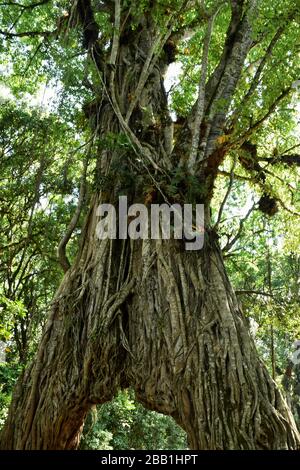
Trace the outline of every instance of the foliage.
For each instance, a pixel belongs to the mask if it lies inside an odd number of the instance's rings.
[[[134,401],[134,394],[130,391],[124,391],[119,393],[115,399],[110,403],[105,404],[98,408],[94,416],[90,415],[85,426],[85,430],[83,439],[81,443],[81,448],[86,449],[111,449],[120,450],[129,449],[166,450],[187,449],[186,437],[185,433],[177,426],[171,418],[154,412],[148,411],[138,403]]]
[[[281,382],[291,354],[291,347],[294,341],[300,338],[300,310],[299,306],[300,264],[299,246],[295,244],[290,232],[290,225],[294,225],[295,232],[299,233],[299,217],[283,210],[271,219],[260,213],[255,204],[257,197],[251,188],[247,188],[248,182],[236,180],[225,207],[219,229],[227,268],[230,277],[236,290],[239,294],[238,298],[252,326],[254,337],[261,356],[276,379]],[[220,184],[215,196],[216,209],[220,195],[224,196],[225,189],[220,185],[224,178],[220,178]],[[275,356],[275,370],[272,370],[272,355]],[[217,210],[214,210],[214,219],[217,215]],[[241,231],[241,219],[243,222]]]
[[[22,366],[15,362],[8,363],[0,363],[0,430],[5,422],[5,420],[9,405],[11,401],[12,391],[15,384],[17,378],[22,370]]]
[[[2,177],[0,184],[0,200],[1,206],[0,217],[1,239],[0,246],[1,258],[0,262],[1,340],[6,340],[12,349],[16,349],[22,362],[26,362],[26,356],[34,350],[36,340],[43,324],[46,310],[61,277],[61,272],[56,259],[56,247],[64,231],[65,224],[72,216],[76,200],[80,174],[80,155],[73,152],[80,143],[74,137],[74,131],[57,116],[45,113],[37,108],[22,107],[13,101],[5,100],[0,111],[0,169]],[[71,244],[70,251],[71,257],[74,252]]]

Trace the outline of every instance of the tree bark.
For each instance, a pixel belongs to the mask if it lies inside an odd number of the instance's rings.
[[[92,404],[99,404],[111,399],[119,388],[133,387],[137,397],[146,407],[172,416],[187,431],[191,449],[296,449],[299,438],[290,412],[278,389],[259,359],[233,291],[226,276],[220,251],[213,237],[209,238],[202,252],[186,253],[182,241],[123,241],[122,245],[117,241],[99,241],[95,240],[96,214],[94,209],[91,213],[87,229],[88,235],[80,258],[76,265],[66,276],[54,300],[51,313],[35,363],[20,379],[8,420],[1,438],[1,449],[71,449],[77,447],[85,416]]]
[[[133,387],[139,401],[149,408],[172,416],[187,431],[191,449],[297,449],[300,441],[292,416],[280,392],[259,359],[225,270],[216,235],[209,227],[208,218],[204,250],[188,253],[182,240],[98,240],[96,234],[98,204],[105,202],[117,202],[118,195],[126,193],[130,202],[149,202],[155,197],[163,200],[167,186],[175,170],[186,171],[192,135],[191,116],[185,121],[173,150],[172,124],[163,83],[168,57],[163,49],[171,33],[167,27],[162,30],[145,14],[134,31],[129,27],[119,31],[110,59],[103,66],[97,42],[88,41],[86,21],[94,25],[91,14],[85,17],[81,16],[90,55],[99,76],[102,92],[85,110],[100,141],[106,142],[107,136],[125,134],[131,145],[113,150],[106,146],[99,152],[96,182],[100,186],[93,199],[82,236],[82,242],[76,263],[67,272],[53,302],[46,327],[35,360],[20,378],[1,438],[1,449],[76,449],[86,414],[92,405],[111,400],[118,389]],[[190,195],[189,177],[197,178],[203,195],[195,202],[204,203],[208,214],[214,180],[224,153],[216,144],[226,117],[226,110],[218,108],[214,102],[224,98],[228,108],[251,43],[251,32],[246,15],[237,9],[228,30],[231,49],[227,40],[218,68],[207,84],[204,121],[208,123],[199,143],[200,155],[205,156],[198,175],[186,173],[176,196],[184,204]]]
[[[187,431],[191,449],[294,449],[298,447],[299,438],[290,412],[277,387],[259,358],[234,294],[226,275],[220,251],[212,234],[207,238],[205,249],[200,252],[185,252],[183,241],[99,241],[95,238],[96,204],[89,218],[84,247],[75,267],[66,275],[53,303],[51,314],[34,364],[20,379],[1,440],[1,449],[71,449],[77,447],[85,416],[91,406],[111,399],[119,388],[133,387],[138,400],[148,408],[170,415]]]

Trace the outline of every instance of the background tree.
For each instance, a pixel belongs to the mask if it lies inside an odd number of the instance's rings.
[[[59,256],[66,274],[52,304],[36,357],[20,378],[1,438],[2,448],[33,449],[64,449],[77,447],[85,416],[92,405],[110,400],[118,389],[133,387],[138,400],[147,407],[172,416],[187,431],[190,448],[198,449],[253,449],[298,448],[299,436],[290,412],[278,389],[259,359],[239,304],[226,274],[217,235],[223,203],[215,224],[209,215],[217,176],[226,160],[233,159],[261,193],[258,208],[270,216],[277,212],[279,204],[286,205],[271,184],[278,165],[293,166],[300,160],[290,144],[266,155],[268,137],[275,128],[291,133],[294,126],[290,104],[299,74],[296,52],[298,21],[296,4],[292,1],[274,3],[250,1],[210,2],[120,2],[85,2],[77,0],[67,5],[42,3],[5,6],[1,32],[18,56],[27,49],[26,62],[36,60],[37,73],[60,77],[66,98],[77,104],[81,103],[92,133],[86,139],[86,162],[94,154],[94,192],[83,229],[78,256],[70,269],[64,244]],[[125,193],[131,202],[204,203],[206,208],[206,238],[204,250],[197,253],[186,252],[181,241],[162,241],[96,240],[97,208],[100,202],[114,202]],[[165,72],[177,56],[182,60],[184,78],[169,102],[164,85]],[[81,212],[82,197],[79,197],[79,207],[66,232],[67,242]],[[81,114],[75,110],[69,118],[63,103],[61,117],[77,120]],[[171,107],[178,113],[176,122],[171,121]],[[33,86],[32,76],[24,86],[23,92]],[[24,65],[21,58],[15,67],[20,71]],[[11,87],[18,87],[18,81],[14,76]],[[233,180],[234,168],[228,175]]]

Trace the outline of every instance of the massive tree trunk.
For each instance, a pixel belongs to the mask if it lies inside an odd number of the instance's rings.
[[[91,406],[111,399],[117,390],[124,387],[133,387],[138,398],[147,408],[171,415],[187,431],[191,449],[292,449],[297,447],[298,438],[291,415],[279,391],[258,356],[224,269],[222,258],[215,240],[211,236],[202,252],[185,252],[183,242],[161,241],[97,241],[95,237],[96,219],[96,205],[90,215],[84,248],[77,264],[66,276],[53,303],[51,314],[34,364],[20,380],[2,438],[2,448],[27,449],[76,449],[86,413]]]
[[[290,412],[277,387],[260,361],[226,274],[216,235],[209,227],[209,208],[215,174],[225,152],[216,146],[227,111],[212,106],[213,100],[226,99],[227,107],[236,86],[244,60],[251,43],[251,31],[245,15],[236,6],[228,32],[228,37],[220,64],[206,86],[206,104],[198,115],[205,113],[206,125],[197,139],[191,118],[186,119],[173,150],[172,125],[168,110],[163,78],[168,58],[166,50],[162,51],[172,31],[158,27],[147,15],[143,16],[133,33],[130,26],[114,38],[109,64],[103,65],[97,42],[88,45],[90,56],[98,72],[103,94],[85,108],[100,142],[97,175],[99,190],[94,196],[83,232],[80,250],[75,264],[66,274],[54,300],[36,358],[19,380],[1,440],[1,449],[72,449],[77,447],[86,414],[92,405],[111,400],[118,389],[133,387],[139,401],[149,408],[172,416],[187,431],[191,449],[297,449],[299,437]],[[182,240],[99,240],[96,235],[97,209],[101,202],[117,203],[119,194],[126,194],[131,202],[165,202],[200,202],[206,205],[206,233],[204,249],[188,253]],[[176,168],[185,174],[174,201],[167,189]],[[125,134],[131,144],[109,149],[105,144],[112,134]],[[200,150],[201,158],[197,165],[188,163],[192,141]],[[202,190],[193,194],[188,183],[191,176]],[[91,19],[81,16],[80,21],[84,24]]]

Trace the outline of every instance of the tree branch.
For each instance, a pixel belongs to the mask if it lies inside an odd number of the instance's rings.
[[[191,148],[188,165],[191,171],[193,171],[197,156],[200,139],[200,127],[203,117],[204,112],[205,88],[206,81],[207,75],[208,61],[209,49],[213,27],[213,23],[219,9],[214,13],[213,13],[209,19],[203,45],[203,49],[201,71],[200,80],[198,90],[198,100],[197,98],[195,117],[193,125],[192,138]]]
[[[57,255],[59,262],[63,269],[65,273],[69,270],[70,266],[71,266],[66,253],[66,248],[69,241],[77,225],[81,212],[86,192],[86,177],[88,164],[89,160],[90,152],[92,144],[91,144],[86,156],[83,167],[83,171],[81,179],[79,195],[78,203],[76,209],[64,235],[63,236],[58,246],[57,251]]]
[[[242,100],[240,107],[241,105],[241,107],[245,106],[247,102],[254,92],[257,87],[259,83],[262,72],[266,64],[269,57],[270,57],[275,46],[282,35],[285,29],[286,25],[284,25],[279,28],[273,37],[261,61],[251,82],[251,85],[248,91]]]
[[[121,5],[120,0],[115,0],[115,20],[114,31],[113,42],[111,52],[110,63],[111,65],[115,65],[118,52],[119,45],[120,31],[121,8]]]
[[[241,142],[245,141],[248,138],[252,135],[254,131],[258,129],[271,115],[275,110],[280,102],[292,92],[293,90],[291,86],[289,86],[281,92],[281,93],[274,101],[267,112],[257,121],[246,131],[238,141]]]
[[[31,31],[16,33],[12,33],[1,30],[0,29],[0,34],[9,38],[28,37],[35,37],[37,36],[48,37],[51,35],[56,33],[56,30],[52,31]]]
[[[240,175],[236,173],[234,173],[234,179],[240,180],[243,181],[253,182],[253,178]],[[218,170],[218,175],[223,176],[230,178],[231,177],[231,173],[222,170]]]
[[[227,31],[225,42],[219,63],[206,84],[205,91],[205,100],[203,117],[200,129],[200,138],[198,155],[198,159],[202,160],[211,154],[216,143],[217,137],[222,133],[222,129],[230,103],[243,67],[244,61],[252,42],[252,34],[251,27],[248,20],[248,15],[254,10],[257,0],[253,0],[250,5],[247,12],[243,15],[243,1],[231,1],[232,14],[230,24]],[[197,103],[195,103],[189,115],[184,121],[173,152],[177,156],[180,162],[190,153],[191,137],[191,131],[197,110]],[[218,107],[223,100],[223,111],[218,113]]]
[[[27,5],[21,4],[14,2],[5,2],[0,4],[0,7],[5,6],[14,7],[18,7],[23,9],[24,10],[32,9],[46,4],[50,2],[50,0],[42,0],[38,2],[37,2]]]
[[[274,295],[266,292],[253,290],[236,290],[235,293],[237,295],[258,295],[270,297],[274,297],[272,296]]]
[[[231,20],[227,31],[225,43],[219,63],[214,71],[207,84],[205,92],[206,102],[205,111],[207,111],[208,107],[212,100],[225,69],[227,61],[231,53],[233,45],[235,41],[237,33],[241,23],[243,12],[243,2],[231,2],[231,7],[232,11],[231,16]]]
[[[217,145],[217,139],[224,131],[223,129],[232,98],[241,75],[245,59],[250,49],[252,42],[252,29],[250,19],[256,8],[256,0],[253,0],[250,4],[248,11],[244,15],[234,37],[234,43],[225,67],[214,94],[214,98],[206,115],[206,119],[208,124],[205,139],[205,147],[203,150],[205,157],[211,157]]]
[[[245,216],[245,217],[240,220],[239,228],[236,234],[233,238],[232,240],[228,241],[228,242],[224,247],[222,250],[222,252],[226,252],[230,250],[233,246],[239,239],[241,235],[243,230],[244,224],[247,220],[255,208],[255,207],[257,203],[254,203]]]
[[[271,165],[282,164],[289,166],[300,166],[300,155],[298,154],[294,154],[290,155],[284,155],[276,156],[269,158],[260,157],[258,161],[262,161],[266,162]]]
[[[134,94],[134,98],[130,104],[127,112],[125,120],[126,124],[128,124],[131,116],[139,100],[142,93],[147,80],[155,65],[162,50],[163,46],[171,34],[172,32],[172,27],[169,27],[167,31],[164,35],[160,32],[158,34],[150,49],[142,70],[140,75],[138,84]]]
[[[236,164],[236,158],[235,158],[231,169],[229,177],[230,177],[229,184],[224,198],[221,204],[218,215],[216,223],[214,226],[214,230],[216,230],[221,221],[222,215],[227,201],[233,185],[234,179],[234,171]]]

